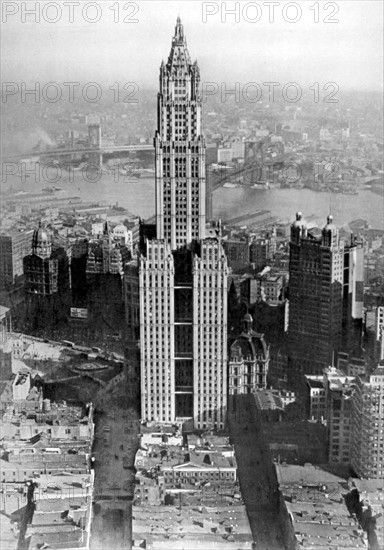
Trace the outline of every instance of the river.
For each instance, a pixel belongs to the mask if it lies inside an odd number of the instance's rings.
[[[270,210],[272,215],[286,221],[294,220],[295,212],[301,210],[304,217],[314,215],[325,223],[327,216],[331,211],[336,225],[341,226],[359,217],[367,220],[371,227],[384,229],[384,197],[367,190],[361,190],[355,195],[321,193],[306,189],[280,189],[260,190],[240,188],[222,188],[213,191],[213,214],[215,218],[229,219],[256,210]],[[56,181],[41,178],[36,182],[34,176],[27,178],[25,183],[21,183],[20,177],[8,176],[6,183],[2,186],[4,190],[11,185],[16,189],[23,189],[30,192],[41,192],[42,187],[53,186],[62,188],[69,196],[79,196],[85,201],[105,201],[127,208],[130,213],[146,218],[151,217],[155,211],[155,200],[154,177],[130,178],[105,172],[98,181],[90,181],[80,172],[76,172],[71,182],[67,173],[63,173]]]

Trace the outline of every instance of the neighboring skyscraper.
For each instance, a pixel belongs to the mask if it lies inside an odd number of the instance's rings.
[[[87,277],[98,274],[108,274],[119,275],[122,279],[124,272],[124,268],[125,262],[131,259],[130,251],[125,243],[115,242],[113,233],[110,229],[108,222],[104,223],[102,238],[89,242],[87,262],[86,269]]]
[[[364,242],[356,238],[351,240],[350,244],[345,246],[344,253],[344,318],[347,323],[351,321],[358,321],[362,322],[363,316],[364,290]]]
[[[47,230],[43,229],[39,222],[39,228],[34,231],[32,241],[32,253],[25,257],[23,262],[24,270],[26,292],[30,295],[43,296],[50,296],[58,292],[58,275],[59,263],[57,259],[52,258],[52,244],[51,237]]]
[[[342,322],[342,316],[344,245],[339,239],[338,231],[333,223],[332,216],[328,217],[327,223],[322,232],[321,238],[314,237],[308,229],[299,212],[291,228],[289,275],[289,325],[288,329],[290,353],[290,362],[294,373],[300,374],[321,374],[324,368],[328,367],[333,362],[333,354],[337,352],[341,344]]]
[[[343,351],[357,358],[363,355],[362,343],[363,329],[363,311],[364,289],[364,248],[362,239],[352,238],[350,243],[346,243],[344,250],[344,271],[343,294],[343,322],[342,345]]]
[[[23,316],[23,328],[28,327],[28,330],[36,330],[48,332],[55,327],[66,325],[69,312],[71,283],[70,272],[70,250],[66,250],[57,243],[53,244],[50,232],[42,227],[40,222],[38,229],[34,230],[32,241],[32,253],[25,257],[23,262],[24,272],[24,286],[26,294],[26,311]]]
[[[353,376],[346,376],[345,373],[333,367],[324,369],[323,384],[325,391],[325,398],[327,429],[328,449],[328,461],[336,463],[350,463],[351,439],[351,411],[353,390],[355,379]]]
[[[194,428],[223,427],[225,422],[227,397],[227,262],[221,242],[214,231],[205,239],[205,146],[201,124],[202,101],[199,90],[200,77],[197,62],[191,63],[181,22],[178,17],[168,62],[162,62],[160,70],[160,90],[158,96],[158,128],[154,139],[156,156],[156,239],[146,239],[139,262],[140,296],[140,326],[141,394],[142,419],[193,424]]]
[[[378,345],[378,349],[379,353],[378,354],[381,362],[384,358],[384,306],[377,306],[375,313],[375,331],[376,341]]]
[[[77,307],[85,308],[87,305],[87,290],[86,269],[88,254],[88,239],[84,237],[80,238],[76,238],[75,242],[72,242],[70,251],[71,257],[71,265],[72,307]]]
[[[368,478],[372,479],[377,478],[384,479],[384,366],[378,366],[368,377],[358,377],[355,391],[352,401],[352,417],[351,462],[352,466],[359,477]]]
[[[88,243],[88,253],[86,267],[87,295],[87,304],[89,308],[89,324],[95,339],[102,334],[109,334],[119,332],[122,326],[124,315],[123,302],[124,298],[123,287],[123,280],[125,265],[132,257],[127,246],[113,240],[113,234],[107,221],[103,227],[103,232],[98,239],[93,240]]]
[[[0,235],[0,290],[9,289],[13,285],[19,281],[22,283],[23,271],[23,258],[30,254],[32,241],[33,231],[29,230],[24,232],[12,232]]]

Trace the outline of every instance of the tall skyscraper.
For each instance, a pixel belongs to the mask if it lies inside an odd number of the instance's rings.
[[[200,76],[197,62],[191,62],[181,21],[178,17],[168,62],[162,62],[160,69],[160,88],[158,96],[158,127],[155,135],[156,173],[156,239],[146,239],[139,262],[140,296],[140,356],[142,420],[186,423],[195,428],[224,427],[227,399],[227,261],[219,235],[212,231],[206,235],[206,216],[205,146],[201,122],[202,102],[199,88]]]
[[[52,245],[51,236],[48,231],[42,228],[41,223],[39,223],[39,227],[34,231],[32,241],[32,253],[24,257],[23,261],[25,282],[25,288],[28,295],[45,296],[50,296],[58,292],[58,277],[59,263],[57,259],[52,256]]]
[[[124,272],[126,263],[132,258],[129,248],[124,244],[115,241],[109,223],[105,221],[102,235],[98,238],[90,241],[88,245],[88,253],[86,267],[87,297],[87,306],[89,310],[89,325],[96,339],[101,334],[120,331],[124,316],[123,299],[124,301],[123,284]]]
[[[191,63],[182,24],[179,17],[178,19],[167,64],[162,62],[160,70],[160,89],[158,95],[158,127],[155,137],[156,171],[156,226],[158,239],[166,239],[170,244],[172,250],[198,239],[205,239],[205,202],[206,198],[205,165],[205,145],[202,133],[202,104],[199,90],[200,74],[197,62]]]
[[[291,228],[289,274],[289,325],[288,329],[289,343],[289,354],[291,366],[295,373],[316,374],[321,374],[324,368],[332,364],[333,356],[340,347],[342,330],[344,245],[339,239],[338,231],[330,215],[319,239],[313,236],[299,212]]]

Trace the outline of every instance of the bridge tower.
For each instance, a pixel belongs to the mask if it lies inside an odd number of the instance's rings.
[[[101,167],[103,159],[101,149],[102,141],[101,126],[100,119],[94,115],[90,115],[88,118],[88,134],[89,144],[90,148],[95,149],[95,153],[89,153],[89,162]]]

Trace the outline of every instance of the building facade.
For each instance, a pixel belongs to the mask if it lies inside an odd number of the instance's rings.
[[[95,339],[104,334],[119,333],[124,321],[124,307],[123,302],[125,298],[123,284],[125,265],[131,258],[131,254],[127,245],[114,240],[112,231],[107,221],[103,226],[103,233],[89,242],[86,264],[86,274],[87,306],[89,310],[89,323]]]
[[[8,234],[4,234],[0,235],[0,290],[6,289],[13,285],[20,278],[21,281],[23,274],[23,258],[31,253],[33,231],[29,230],[24,232],[12,232]]]
[[[364,293],[364,244],[362,240],[352,239],[351,243],[346,246],[344,250],[344,289],[343,293],[344,307],[344,317],[348,320],[358,320],[362,321],[363,317]]]
[[[249,263],[249,245],[248,238],[241,239],[230,239],[223,241],[223,245],[225,250],[228,261],[229,266],[236,270],[246,267]]]
[[[154,139],[156,159],[156,238],[145,238],[139,259],[141,408],[143,420],[186,423],[193,428],[224,427],[226,412],[227,386],[227,261],[220,238],[213,230],[206,237],[205,216],[205,145],[201,124],[202,101],[199,90],[200,75],[197,63],[191,63],[181,22],[178,17],[168,62],[160,65],[160,90],[158,96],[158,128]]]
[[[156,224],[157,238],[169,242],[172,250],[205,237],[205,143],[202,131],[202,101],[199,90],[200,80],[200,73],[197,62],[191,63],[182,24],[178,19],[167,64],[162,62],[160,69],[160,89],[158,95],[158,126],[154,140],[156,159]]]
[[[254,239],[250,246],[250,262],[255,264],[255,269],[262,269],[270,263],[276,253],[276,237],[275,230],[271,233],[272,234],[268,233],[264,236],[260,236]]]
[[[359,477],[384,479],[384,366],[378,366],[369,376],[357,378],[356,388],[352,400],[352,427],[351,450],[351,463],[353,468]]]
[[[305,377],[307,388],[307,417],[309,420],[324,421],[326,414],[325,392],[323,376],[321,375],[305,375]]]
[[[352,398],[354,390],[355,378],[352,376],[346,376],[344,372],[332,367],[324,369],[323,383],[325,392],[327,430],[328,450],[328,461],[331,463],[342,463],[349,464],[351,457],[351,448]]]
[[[281,275],[270,273],[260,273],[255,277],[255,281],[256,291],[257,300],[261,300],[273,306],[276,306],[284,302],[284,293],[285,281],[283,275]]]
[[[378,354],[381,362],[384,358],[384,306],[377,306],[375,313],[375,334],[379,352]]]
[[[269,367],[269,347],[265,341],[263,334],[256,333],[252,328],[253,320],[251,315],[247,313],[244,319],[244,326],[242,334],[235,340],[231,347],[230,353],[228,375],[228,387],[229,395],[233,395],[255,393],[259,390],[267,388],[267,375]]]
[[[23,261],[25,284],[25,289],[27,294],[39,296],[50,296],[58,292],[58,274],[59,264],[58,260],[52,257],[52,244],[51,237],[47,230],[43,229],[40,222],[38,229],[34,231],[32,241],[32,253],[25,257]]]
[[[344,244],[339,239],[338,231],[332,220],[332,216],[329,216],[320,238],[313,237],[301,215],[299,212],[291,228],[289,271],[289,323],[288,332],[290,349],[289,354],[292,371],[298,374],[321,374],[324,368],[332,364],[333,356],[340,348],[342,331]]]

